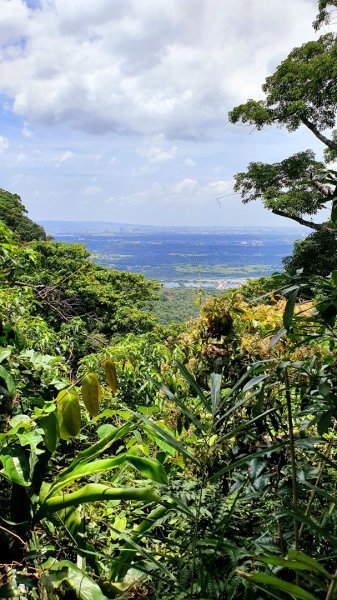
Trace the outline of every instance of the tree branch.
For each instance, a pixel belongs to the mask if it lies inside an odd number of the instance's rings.
[[[336,195],[336,189],[334,192],[329,188],[311,178],[311,182],[313,186],[327,198],[331,199],[335,197]]]
[[[277,209],[273,209],[272,212],[273,214],[287,218],[293,220],[298,223],[304,226],[308,227],[317,231],[324,231],[335,234],[337,237],[337,229],[326,225],[323,222],[322,224],[307,220],[301,217],[293,215],[289,215],[289,214],[281,210]]]
[[[336,151],[337,151],[337,143],[331,140],[322,134],[314,124],[305,117],[301,117],[301,122],[309,128],[320,141],[330,148]]]

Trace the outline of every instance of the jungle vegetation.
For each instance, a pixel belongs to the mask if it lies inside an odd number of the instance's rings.
[[[208,301],[202,306],[200,316],[181,327],[159,325],[151,309],[160,289],[157,283],[132,274],[113,271],[93,264],[84,246],[55,243],[28,219],[19,197],[2,190],[0,241],[0,462],[0,541],[0,598],[104,600],[108,598],[189,599],[275,599],[330,600],[337,597],[337,518],[336,357],[337,271],[334,264],[307,268],[312,248],[333,249],[337,217],[335,171],[315,159],[310,150],[274,165],[250,164],[247,173],[237,175],[237,187],[247,200],[262,197],[267,208],[300,222],[317,213],[324,202],[332,202],[329,222],[310,221],[314,234],[300,250],[297,246],[285,273],[255,280]],[[329,162],[335,157],[337,142],[333,131],[337,98],[335,35],[329,34],[294,50],[266,82],[266,100],[249,102],[231,111],[232,122],[250,122],[259,127],[275,122],[293,130],[305,123],[325,145]],[[337,3],[320,0],[316,26],[329,19],[329,9]]]

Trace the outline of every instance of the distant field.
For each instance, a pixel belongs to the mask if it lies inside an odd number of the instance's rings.
[[[304,237],[303,230],[283,228],[274,229],[249,227],[240,229],[222,228],[148,228],[140,226],[127,226],[108,224],[65,224],[49,225],[45,228],[56,240],[85,244],[96,262],[114,269],[144,274],[146,278],[157,279],[167,287],[172,288],[176,287],[183,288],[195,287],[224,289],[239,286],[244,278],[271,274],[282,269],[282,259],[292,253],[294,240]]]

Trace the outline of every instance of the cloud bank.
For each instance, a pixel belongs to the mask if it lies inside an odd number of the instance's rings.
[[[274,65],[296,44],[312,36],[311,23],[317,3],[313,0],[240,0],[168,0],[42,0],[37,7],[31,8],[22,0],[0,0],[0,90],[11,99],[13,111],[31,122],[44,125],[59,124],[93,134],[119,134],[162,135],[178,139],[203,139],[225,123],[228,109],[237,102],[260,93],[259,87],[267,72],[266,65]],[[171,159],[172,147],[162,152],[148,149],[150,161]]]

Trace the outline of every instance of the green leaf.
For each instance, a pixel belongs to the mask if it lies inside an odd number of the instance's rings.
[[[273,347],[281,338],[286,332],[286,330],[285,328],[281,328],[278,332],[274,334],[270,340],[268,347],[268,348],[270,351]]]
[[[127,455],[126,458],[128,463],[130,464],[146,477],[158,483],[166,485],[168,484],[167,474],[162,464],[154,460],[146,458],[133,455]]]
[[[331,217],[331,219],[332,223],[336,224],[337,222],[337,202],[335,199],[332,204]]]
[[[269,377],[271,376],[268,374],[262,374],[264,375],[259,375],[253,378],[245,384],[242,391],[245,392],[246,392],[255,387],[260,383]]]
[[[105,437],[111,433],[112,432],[116,430],[116,427],[109,423],[106,423],[98,427],[96,432],[98,437],[101,439]]]
[[[89,477],[95,474],[108,471],[119,466],[125,462],[126,456],[125,454],[121,454],[116,457],[109,459],[103,459],[87,463],[80,464],[69,473],[69,472],[56,478],[56,480],[52,486],[48,495],[48,497],[56,494],[56,492],[70,484],[73,481],[85,477]]]
[[[146,379],[152,383],[175,403],[188,418],[195,426],[199,431],[203,432],[204,428],[201,422],[186,406],[183,402],[179,399],[165,386],[151,377],[146,374]]]
[[[3,467],[2,473],[7,478],[14,483],[22,486],[27,487],[31,484],[30,477],[30,469],[28,460],[24,450],[20,447],[13,447],[6,450],[6,453],[0,455],[0,460],[2,461]]]
[[[321,536],[326,539],[335,547],[337,547],[337,537],[333,535],[328,531],[319,525],[311,518],[307,516],[298,509],[294,507],[290,510],[285,508],[284,511],[287,514],[293,517],[306,524],[310,528]]]
[[[295,306],[299,290],[299,288],[295,288],[289,296],[284,312],[283,316],[283,320],[284,328],[288,331],[290,331],[292,323],[294,311]]]
[[[116,367],[114,361],[109,358],[105,360],[103,364],[106,378],[109,386],[113,393],[116,394],[118,390],[117,387],[117,376]]]
[[[291,549],[289,549],[287,559],[282,558],[278,556],[256,556],[256,560],[260,561],[266,564],[277,566],[290,569],[297,571],[298,570],[314,571],[319,573],[331,579],[332,577],[324,567],[319,563],[315,560],[308,556],[302,552]]]
[[[252,454],[247,455],[229,464],[222,468],[210,477],[209,481],[211,482],[215,481],[225,473],[246,464],[255,458],[274,452],[284,447],[287,444],[284,442],[279,444],[262,449]]]
[[[14,397],[16,393],[16,388],[15,383],[13,378],[8,372],[1,364],[0,366],[0,377],[4,382],[10,398],[14,398]]]
[[[337,286],[337,271],[335,270],[331,272],[331,278],[334,285]]]
[[[220,401],[220,393],[221,389],[222,375],[220,374],[215,373],[211,373],[211,394],[212,412],[213,416],[215,415],[219,407]]]
[[[154,502],[158,504],[162,502],[160,496],[149,488],[113,488],[100,484],[87,484],[73,493],[58,495],[47,498],[38,511],[37,518],[41,518],[49,514],[52,514],[70,506],[78,506],[85,503],[92,503],[97,501],[118,500],[131,500],[149,503]]]
[[[284,559],[278,556],[255,556],[256,560],[264,563],[270,565],[277,566],[294,570],[313,570],[309,566],[299,561],[291,560]]]
[[[98,414],[100,399],[101,401],[101,389],[99,381],[97,375],[94,373],[88,373],[83,379],[81,388],[83,401],[91,417],[92,416],[96,416]]]
[[[194,463],[199,464],[198,459],[193,456],[184,446],[162,428],[155,423],[146,418],[145,416],[139,413],[132,411],[134,415],[135,415],[141,420],[147,424],[153,431],[156,438],[158,437],[162,440],[168,443],[168,445],[175,449],[179,453],[185,456],[194,462]]]
[[[42,584],[49,590],[58,589],[63,582],[67,582],[70,587],[75,591],[76,597],[82,600],[108,600],[99,587],[92,579],[70,561],[65,560],[58,562],[57,560],[53,565],[53,569],[42,575]]]
[[[304,590],[298,586],[287,582],[280,579],[274,576],[262,573],[247,573],[243,571],[238,570],[237,573],[239,575],[250,581],[267,585],[269,585],[285,592],[294,598],[297,598],[301,600],[316,600],[314,596],[310,593]]]
[[[5,360],[11,355],[12,351],[12,347],[8,347],[6,348],[1,348],[0,351],[0,363],[4,360]]]
[[[116,441],[128,433],[133,425],[130,421],[119,428],[115,428],[111,431],[104,437],[95,444],[78,454],[78,455],[66,469],[62,473],[62,477],[73,471],[75,467],[80,464],[84,464],[89,462],[104,452]]]
[[[47,448],[50,452],[54,452],[58,446],[59,438],[59,423],[55,411],[44,417],[39,421],[39,425],[41,426],[45,434],[44,441]]]
[[[197,394],[203,405],[209,410],[210,410],[210,405],[204,393],[197,382],[193,376],[190,372],[183,364],[176,360],[175,362],[181,373],[186,381]]]
[[[332,417],[333,411],[334,410],[330,409],[329,410],[325,412],[321,415],[317,424],[317,429],[320,436],[324,435],[328,431],[331,426]]]
[[[333,577],[319,562],[300,551],[297,551],[293,549],[289,549],[288,556],[290,560],[300,561],[304,564],[311,568],[311,570],[318,572],[324,575],[329,578]]]

